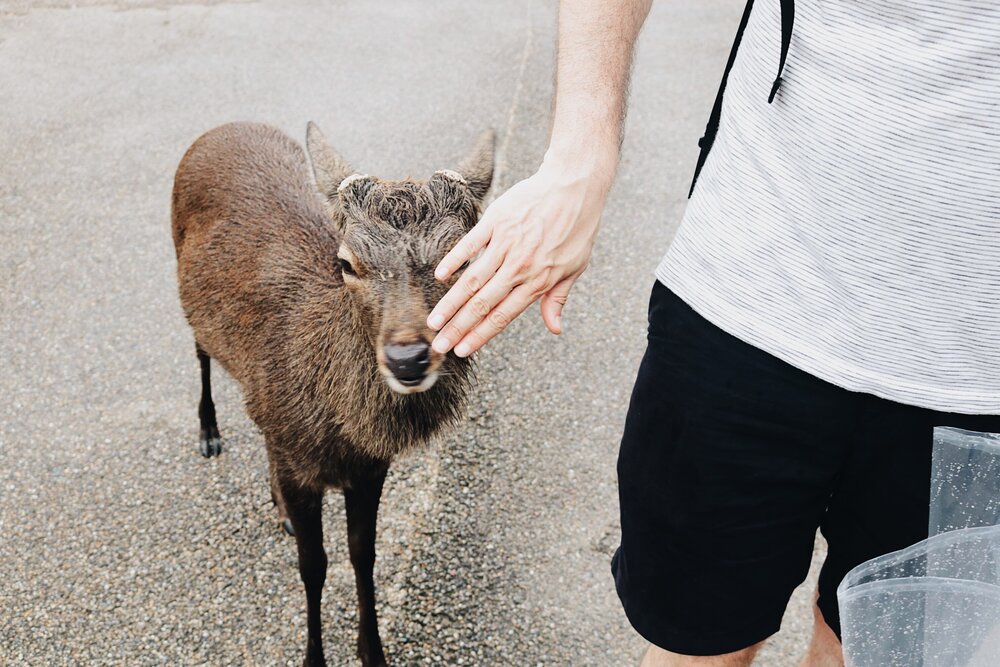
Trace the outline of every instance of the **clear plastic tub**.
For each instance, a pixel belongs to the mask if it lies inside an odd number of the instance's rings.
[[[949,428],[935,428],[934,462],[931,481],[930,538],[906,549],[868,561],[851,571],[838,588],[845,660],[849,667],[1000,667],[1000,442],[995,434],[976,433]]]
[[[929,536],[964,528],[1000,525],[1000,434],[983,433],[945,427],[935,428],[931,488]]]

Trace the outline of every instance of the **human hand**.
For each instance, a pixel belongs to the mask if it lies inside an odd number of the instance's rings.
[[[483,249],[482,254],[469,265],[428,317],[428,326],[439,332],[433,343],[434,350],[443,354],[452,348],[459,357],[469,356],[501,331],[540,297],[543,321],[553,334],[561,333],[561,312],[572,286],[588,265],[604,205],[614,172],[614,159],[599,160],[594,154],[582,160],[557,159],[549,152],[539,170],[532,176],[516,184],[490,205],[478,223],[440,262],[435,272],[437,280],[445,281]]]

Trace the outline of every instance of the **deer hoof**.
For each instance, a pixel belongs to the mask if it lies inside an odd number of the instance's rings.
[[[282,526],[284,530],[288,535],[292,536],[296,535],[294,529],[290,519],[287,518],[282,521]]]
[[[388,667],[388,665],[380,641],[376,646],[369,648],[359,646],[358,655],[361,661],[363,667]]]
[[[323,655],[315,656],[307,655],[303,663],[303,667],[327,667],[327,664]]]
[[[222,441],[217,430],[213,429],[207,432],[203,432],[200,438],[199,451],[203,457],[208,458],[222,454]]]

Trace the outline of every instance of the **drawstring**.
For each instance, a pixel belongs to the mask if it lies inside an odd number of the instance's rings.
[[[773,83],[768,102],[772,103],[783,81],[782,75],[786,62],[791,40],[793,30],[795,13],[795,5],[794,0],[781,0],[781,23],[782,37],[781,52],[778,73]]]

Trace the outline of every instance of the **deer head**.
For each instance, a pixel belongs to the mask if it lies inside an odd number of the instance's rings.
[[[368,333],[382,375],[391,389],[402,394],[421,392],[433,386],[449,357],[433,351],[430,345],[435,333],[425,325],[429,312],[461,272],[457,273],[446,285],[434,279],[435,266],[476,222],[493,176],[495,135],[491,129],[481,135],[472,153],[454,170],[439,170],[426,180],[389,181],[354,172],[329,144],[314,123],[308,124],[307,148],[317,187],[342,238],[336,261],[342,271],[346,295],[352,301],[359,325]]]

